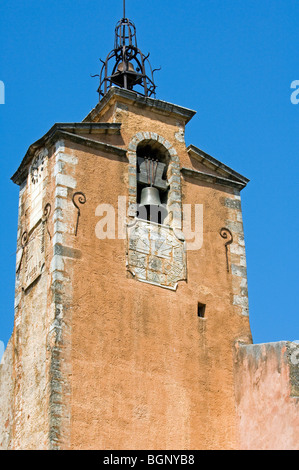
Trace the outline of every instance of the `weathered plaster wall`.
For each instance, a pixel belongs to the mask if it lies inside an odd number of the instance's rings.
[[[283,342],[248,345],[236,344],[235,369],[236,405],[238,417],[240,440],[240,449],[247,450],[299,450],[299,444],[299,355],[290,342]]]
[[[10,339],[2,359],[0,366],[0,450],[8,449],[11,448],[13,413],[13,394],[14,390],[13,371],[13,347],[12,340]]]
[[[27,289],[23,290],[21,269],[17,277],[16,294],[16,312],[13,344],[17,354],[13,358],[12,382],[3,387],[13,391],[13,411],[10,444],[11,448],[90,449],[233,449],[238,446],[239,434],[234,395],[234,365],[233,346],[236,340],[250,343],[245,252],[239,190],[181,176],[182,203],[199,204],[203,207],[203,241],[197,249],[187,251],[187,281],[180,282],[176,291],[138,282],[126,268],[126,238],[119,238],[118,196],[130,198],[130,183],[135,176],[129,151],[127,157],[62,139],[48,153],[48,168],[42,196],[34,195],[34,221],[38,219],[37,212],[50,202],[51,213],[46,226],[47,245],[44,270],[40,278]],[[107,143],[128,149],[134,138],[145,139],[159,135],[170,148],[176,149],[176,178],[180,177],[180,166],[192,167],[184,140],[184,122],[176,117],[156,114],[150,109],[115,103],[112,107],[99,118],[103,121],[122,122],[121,135],[105,136]],[[98,204],[107,204],[115,209],[115,235],[100,240],[97,235],[97,225],[100,219]],[[21,235],[31,219],[28,190],[23,188],[20,206],[17,265],[22,259]],[[76,191],[83,191],[87,202],[82,206],[77,235],[75,231],[78,213],[71,199]],[[221,227],[230,228],[234,239],[228,250],[229,272],[226,264],[225,241],[219,234]],[[198,317],[198,302],[206,305],[205,318]],[[0,424],[3,428],[7,420],[3,418]]]
[[[45,157],[39,164],[37,169],[33,172],[28,168],[29,172],[20,189],[16,265],[15,306],[14,329],[5,355],[0,378],[1,393],[0,400],[0,425],[4,433],[1,445],[3,449],[49,449],[50,445],[51,428],[55,428],[53,421],[53,413],[57,413],[55,406],[57,378],[57,334],[61,312],[57,312],[56,304],[59,304],[55,274],[55,262],[53,258],[54,249],[53,245],[59,222],[58,204],[55,199],[58,184],[56,180],[58,152],[54,146],[48,160],[48,150],[42,152]],[[47,204],[50,204],[50,214],[43,212]],[[37,178],[38,182],[34,187],[33,176]],[[37,277],[33,274],[37,271]],[[59,379],[63,382],[60,374]]]
[[[126,269],[126,241],[115,239],[98,240],[95,227],[100,219],[96,214],[96,208],[100,203],[111,204],[117,211],[118,195],[128,196],[129,161],[71,145],[73,154],[78,160],[76,175],[77,188],[85,192],[87,201],[82,210],[79,229],[73,247],[83,255],[73,262],[72,355],[71,387],[72,391],[70,445],[73,449],[172,449],[176,448],[221,449],[236,448],[238,436],[234,397],[233,346],[235,339],[251,342],[247,304],[240,304],[235,296],[243,295],[246,299],[246,273],[242,224],[240,220],[240,195],[232,189],[182,180],[183,202],[204,204],[204,239],[201,249],[187,253],[188,282],[180,282],[176,292],[136,281]],[[123,124],[123,144],[126,149],[138,131],[155,133],[162,136],[173,146],[184,165],[191,165],[182,138],[182,127],[175,120],[155,119],[152,113],[140,110],[140,114],[118,106],[115,115],[107,113],[102,120],[121,120]],[[229,263],[237,268],[227,273],[224,241],[219,234],[220,228],[229,222],[236,224],[232,227],[235,252],[229,252]],[[197,317],[197,302],[207,304],[205,319]],[[175,138],[179,133],[180,141]]]
[[[28,168],[28,174],[20,188],[19,201],[16,267],[14,329],[7,349],[5,353],[3,369],[5,373],[1,374],[0,381],[1,387],[7,391],[1,396],[0,403],[1,415],[0,422],[9,434],[9,439],[2,442],[2,449],[47,449],[49,444],[49,357],[47,345],[51,311],[49,306],[51,302],[50,279],[50,259],[52,252],[47,222],[44,218],[44,208],[51,198],[51,162],[48,162],[48,151],[44,149],[33,158],[36,162],[36,169]],[[7,406],[5,401],[9,401],[11,408]]]

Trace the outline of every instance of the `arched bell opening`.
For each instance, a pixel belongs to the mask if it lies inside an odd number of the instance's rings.
[[[168,217],[168,202],[169,184],[167,180],[167,174],[170,157],[166,148],[156,141],[147,140],[140,142],[137,148],[137,217],[141,219],[146,220],[160,224],[166,224]]]

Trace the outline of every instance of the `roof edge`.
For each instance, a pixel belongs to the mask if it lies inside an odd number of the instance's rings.
[[[232,187],[241,190],[246,186],[244,183],[238,181],[223,177],[212,174],[206,173],[196,170],[190,168],[182,167],[181,169],[181,173],[185,176],[193,178],[198,180],[205,181],[209,183]]]
[[[21,163],[16,171],[11,178],[14,183],[19,185],[23,183],[24,178],[23,176],[31,159],[37,150],[46,144],[52,144],[55,139],[61,137],[65,137],[70,140],[74,140],[79,143],[86,144],[89,146],[94,146],[100,148],[109,153],[112,151],[120,155],[125,155],[126,151],[120,147],[116,147],[78,135],[77,132],[87,132],[92,135],[93,134],[109,133],[118,134],[120,133],[121,123],[100,123],[86,122],[84,123],[55,123],[48,132],[42,137],[32,144],[29,147]]]
[[[167,115],[174,114],[179,116],[184,119],[186,125],[192,118],[196,113],[196,111],[171,103],[153,98],[149,97],[145,97],[133,91],[120,88],[116,87],[111,87],[104,97],[101,100],[90,112],[83,120],[82,122],[91,121],[108,105],[112,98],[117,97],[121,98],[125,100],[130,101],[136,106],[141,107],[147,106],[148,107],[153,108],[161,114]]]
[[[199,161],[204,162],[205,160],[212,164],[215,168],[215,170],[219,169],[223,170],[228,173],[228,175],[234,178],[241,183],[245,187],[250,180],[246,177],[242,175],[223,163],[200,149],[192,144],[191,144],[187,147],[187,151],[189,155],[194,157],[198,159]]]

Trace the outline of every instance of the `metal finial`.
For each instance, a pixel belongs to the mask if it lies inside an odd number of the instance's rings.
[[[112,86],[116,86],[128,90],[133,90],[139,94],[148,97],[153,95],[155,97],[156,86],[154,82],[153,73],[149,60],[148,61],[149,54],[145,56],[140,50],[137,45],[136,30],[134,23],[125,17],[126,13],[125,6],[126,8],[125,0],[123,0],[123,18],[117,24],[115,30],[115,36],[114,49],[108,55],[105,62],[102,61],[103,64],[100,75],[100,84],[98,90],[100,99],[105,95]]]

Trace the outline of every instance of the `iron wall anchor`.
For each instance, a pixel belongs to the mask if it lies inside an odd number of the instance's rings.
[[[74,205],[77,209],[77,218],[75,232],[75,236],[77,236],[79,220],[80,214],[81,214],[80,209],[78,205],[75,200],[75,199],[78,195],[78,203],[83,204],[87,203],[86,202],[86,197],[84,193],[80,191],[73,193],[72,201]]]
[[[228,245],[230,245],[233,241],[233,236],[231,232],[228,228],[223,227],[220,231],[220,236],[225,239],[227,239],[229,234],[230,238],[225,244],[226,256],[227,269],[227,272],[229,272],[229,268],[228,253]]]

